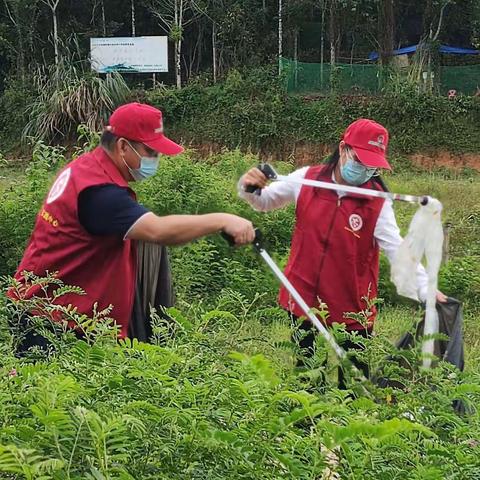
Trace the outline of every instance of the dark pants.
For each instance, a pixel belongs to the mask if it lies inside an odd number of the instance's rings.
[[[35,329],[30,326],[30,320],[25,314],[20,320],[18,326],[13,327],[11,332],[17,330],[19,339],[19,342],[16,349],[16,356],[23,357],[30,348],[37,347],[43,351],[47,351],[50,345],[49,341]]]
[[[301,348],[302,352],[301,358],[297,359],[297,366],[304,366],[304,360],[313,357],[315,350],[315,338],[317,333],[316,329],[309,320],[305,320],[301,324],[297,326],[298,317],[290,313],[292,324],[296,326],[297,330],[292,336],[292,340]],[[350,339],[345,339],[340,345],[345,351],[358,350],[363,350],[365,346]],[[369,376],[369,369],[367,364],[354,356],[350,356],[352,362],[364,375],[367,379]],[[339,366],[338,371],[338,384],[340,389],[346,389],[346,380],[343,366]],[[356,330],[356,333],[364,338],[370,338],[372,333],[371,329]]]
[[[23,314],[18,323],[10,322],[10,328],[12,333],[18,339],[18,343],[16,347],[15,354],[18,357],[24,357],[31,348],[36,347],[43,352],[46,352],[53,347],[50,341],[39,332],[35,325],[32,324],[32,321],[28,314]],[[45,319],[43,327],[51,333],[55,332],[54,326]],[[72,331],[78,339],[84,338],[83,334],[73,329]]]
[[[157,311],[157,315],[162,318],[168,319],[167,315],[162,311],[163,307],[167,308],[174,305],[174,296],[167,248],[161,245],[138,241],[137,246],[137,272],[135,298],[129,329],[129,337],[145,342],[151,341],[152,332],[150,308],[154,307]],[[16,323],[12,321],[10,325],[11,332],[17,337],[19,342],[16,351],[17,356],[24,356],[29,349],[35,346],[45,352],[52,347],[51,343],[42,335],[38,331],[29,319],[27,315],[23,315],[21,319]],[[45,328],[54,333],[54,327],[45,320]],[[80,332],[74,331],[75,335],[80,339],[84,338]]]

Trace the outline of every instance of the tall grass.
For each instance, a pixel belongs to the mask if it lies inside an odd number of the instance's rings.
[[[60,141],[64,138],[72,135],[79,124],[85,124],[91,131],[99,131],[106,121],[110,113],[119,105],[126,102],[130,94],[130,90],[120,74],[115,73],[103,78],[90,71],[84,62],[73,62],[64,59],[58,66],[51,65],[39,68],[34,76],[34,85],[38,95],[27,110],[29,120],[22,133],[23,140],[31,139],[48,141],[55,140]]]

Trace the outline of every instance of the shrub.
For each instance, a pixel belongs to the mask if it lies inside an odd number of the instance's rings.
[[[116,340],[104,327],[87,341],[77,341],[71,333],[58,333],[55,348],[46,359],[37,353],[22,359],[14,358],[4,342],[0,348],[0,473],[16,478],[164,479],[308,479],[337,474],[341,478],[429,478],[476,479],[479,466],[478,454],[479,418],[474,407],[480,399],[477,374],[461,374],[444,363],[430,372],[417,369],[417,349],[403,353],[411,368],[405,369],[391,362],[383,370],[391,377],[403,379],[406,389],[381,389],[370,384],[350,384],[355,391],[339,391],[330,378],[320,394],[315,383],[314,368],[311,378],[292,369],[292,351],[283,346],[290,333],[284,314],[268,325],[259,323],[266,312],[256,308],[246,308],[241,297],[231,291],[213,311],[194,305],[187,312],[171,309],[169,326],[156,317],[153,345]],[[386,340],[377,338],[367,344],[366,356],[377,361],[394,352]],[[461,398],[472,411],[468,416],[455,415],[451,401]],[[8,308],[10,318],[15,318],[15,309],[30,309],[27,301]],[[0,331],[5,331],[6,313],[0,315]],[[318,362],[326,350],[319,340]]]
[[[31,82],[22,82],[16,79],[11,79],[7,82],[7,86],[0,98],[0,111],[3,112],[0,118],[0,128],[1,150],[5,152],[19,145],[21,141],[21,133],[29,119],[26,109],[33,101],[36,95],[35,89],[32,87]]]
[[[31,162],[26,169],[24,178],[12,185],[3,194],[3,199],[0,205],[0,275],[12,274],[18,265],[33,228],[37,214],[50,185],[53,175],[53,168],[58,169],[65,161],[62,148],[56,147],[49,147],[40,141],[34,148]]]
[[[449,261],[446,265],[442,267],[440,278],[439,287],[452,296],[457,297],[462,300],[468,300],[477,304],[480,300],[480,265],[478,257],[471,256],[467,256],[462,258],[455,258]]]
[[[384,124],[391,131],[391,152],[404,153],[441,148],[456,152],[474,152],[480,150],[479,137],[480,103],[477,98],[461,96],[454,99],[420,93],[408,83],[396,80],[382,95],[375,97],[341,96],[331,95],[308,98],[286,94],[284,87],[272,69],[260,69],[247,72],[232,71],[224,82],[213,86],[192,84],[181,90],[167,89],[150,90],[145,93],[146,100],[164,110],[168,128],[176,134],[196,143],[214,143],[231,148],[253,149],[257,150],[268,149],[281,153],[289,152],[293,144],[304,142],[328,144],[338,142],[342,132],[349,123],[360,117],[372,118]]]

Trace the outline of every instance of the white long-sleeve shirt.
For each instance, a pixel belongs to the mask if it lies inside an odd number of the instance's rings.
[[[296,203],[298,199],[302,185],[283,181],[273,182],[262,190],[261,195],[244,192],[243,176],[238,183],[238,192],[240,197],[248,202],[255,210],[265,212],[283,207],[291,203]],[[380,248],[386,255],[391,263],[402,240],[393,209],[392,200],[386,199],[378,217],[374,232],[374,236]],[[417,294],[420,301],[425,301],[427,292],[428,280],[427,274],[423,266],[419,263],[416,273],[418,290]],[[309,167],[304,167],[291,173],[288,177],[298,179],[304,179]],[[347,194],[344,192],[336,192],[341,197]]]

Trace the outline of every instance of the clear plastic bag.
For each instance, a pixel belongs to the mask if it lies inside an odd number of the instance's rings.
[[[421,206],[415,214],[409,227],[409,231],[397,252],[391,266],[391,280],[395,285],[399,294],[418,301],[418,289],[416,273],[417,267],[424,257],[426,261],[426,270],[428,277],[428,286],[426,302],[426,311],[424,335],[426,336],[438,333],[438,317],[435,307],[438,279],[438,273],[442,259],[443,231],[441,220],[442,205],[438,200],[430,198],[426,206]],[[428,339],[424,342],[422,350],[424,354],[424,366],[428,368],[430,366],[433,353],[433,339]]]

